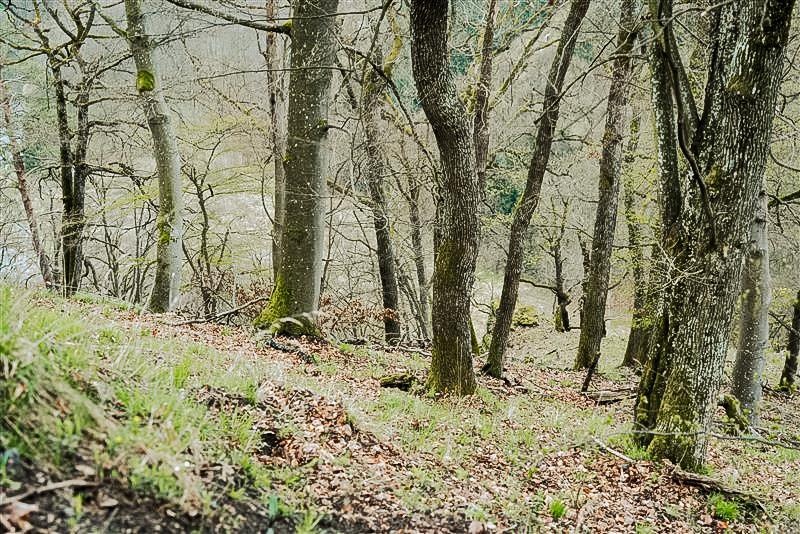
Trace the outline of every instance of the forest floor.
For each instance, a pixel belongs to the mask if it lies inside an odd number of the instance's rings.
[[[0,530],[147,532],[219,531],[224,532],[637,532],[800,532],[800,396],[789,397],[766,388],[762,438],[738,439],[727,436],[722,411],[711,441],[709,469],[700,477],[691,476],[668,464],[652,462],[628,437],[636,375],[618,367],[625,336],[612,327],[603,349],[608,353],[590,387],[624,399],[607,405],[579,393],[585,374],[570,370],[578,332],[560,334],[543,327],[515,331],[507,382],[480,377],[478,394],[466,399],[433,399],[418,388],[408,391],[380,386],[379,377],[405,372],[422,381],[429,361],[423,351],[390,351],[348,344],[279,340],[301,351],[278,350],[250,328],[210,324],[181,324],[181,317],[144,315],[120,302],[84,297],[71,300],[0,287]],[[766,381],[775,384],[781,356],[771,353]]]

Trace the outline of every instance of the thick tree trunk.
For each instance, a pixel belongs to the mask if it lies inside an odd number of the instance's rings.
[[[524,256],[524,240],[533,214],[538,204],[543,179],[550,156],[554,133],[559,114],[559,109],[565,76],[570,65],[581,24],[590,4],[590,0],[572,0],[570,8],[556,54],[553,60],[547,80],[543,105],[543,113],[540,120],[525,189],[521,200],[515,211],[511,227],[503,286],[487,362],[484,371],[491,376],[501,377],[503,369],[504,357],[514,311],[516,304]]]
[[[56,284],[50,259],[42,243],[39,233],[39,227],[28,188],[25,164],[22,155],[14,129],[10,94],[4,80],[0,79],[0,105],[2,106],[6,133],[8,140],[12,163],[17,180],[17,188],[20,194],[31,236],[33,249],[37,257],[40,270],[46,288],[54,288]]]
[[[743,248],[761,188],[784,50],[787,43],[793,2],[766,2],[750,0],[727,4],[719,7],[713,39],[714,54],[709,70],[706,104],[702,118],[692,117],[677,65],[680,60],[671,37],[656,40],[656,49],[666,46],[667,76],[671,78],[672,96],[678,104],[679,144],[691,170],[691,184],[678,217],[679,225],[664,229],[669,260],[675,269],[668,274],[669,287],[665,292],[666,303],[662,317],[663,343],[655,364],[648,362],[649,371],[661,376],[655,380],[645,371],[637,401],[637,431],[653,431],[648,450],[654,458],[667,458],[687,469],[699,469],[705,460],[710,426],[717,402],[729,340],[733,311],[741,279]],[[656,2],[654,14],[658,33],[668,27],[672,12]],[[680,191],[680,180],[672,186]],[[690,125],[697,124],[696,134]],[[663,388],[651,386],[660,382]]]
[[[594,364],[600,352],[601,341],[605,334],[605,312],[610,274],[612,250],[616,225],[621,172],[623,160],[623,143],[629,109],[629,88],[632,65],[630,56],[636,36],[634,25],[635,0],[621,0],[616,56],[612,66],[612,79],[608,97],[605,131],[602,143],[602,154],[600,162],[599,193],[592,245],[591,260],[581,316],[581,329],[575,364],[576,369],[588,368]]]
[[[437,392],[464,395],[473,393],[476,385],[472,360],[470,321],[470,299],[476,264],[479,233],[477,176],[475,170],[475,155],[472,134],[464,107],[459,99],[450,69],[450,58],[447,40],[448,28],[448,0],[413,0],[411,12],[412,45],[411,50],[413,72],[418,94],[437,141],[442,167],[442,176],[438,188],[433,285],[432,323],[433,329],[432,361],[428,386]]]
[[[779,384],[780,389],[792,393],[795,389],[795,384],[798,368],[798,361],[800,354],[800,292],[799,290],[793,306],[793,313],[791,325],[791,329],[789,332],[787,348],[788,352],[782,372]]]
[[[767,237],[767,227],[768,205],[766,191],[762,190],[759,195],[757,210],[750,229],[750,240],[746,255],[741,287],[741,311],[739,323],[739,344],[731,381],[731,393],[739,401],[741,409],[752,427],[759,425],[759,410],[762,393],[762,378],[766,356],[765,352],[769,342],[769,307],[771,299],[771,285],[769,263],[769,245]]]
[[[269,303],[256,320],[256,326],[271,329],[275,332],[290,335],[317,334],[316,315],[319,303],[324,243],[324,220],[326,185],[326,143],[329,127],[327,121],[336,44],[336,21],[333,15],[337,12],[338,0],[302,0],[295,3],[292,25],[291,68],[288,93],[288,118],[287,139],[292,140],[288,144],[284,160],[285,178],[285,210],[280,235],[281,257],[274,289]]]
[[[126,0],[125,5],[128,27],[128,41],[136,66],[136,88],[147,119],[153,142],[153,149],[159,188],[159,211],[157,221],[157,249],[155,278],[148,305],[150,311],[162,313],[173,310],[180,297],[182,257],[183,212],[180,160],[176,137],[173,130],[162,90],[159,86],[160,80],[154,59],[154,46],[147,32],[146,18],[142,10],[141,0]]]

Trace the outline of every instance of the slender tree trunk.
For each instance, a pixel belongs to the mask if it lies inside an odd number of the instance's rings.
[[[590,4],[590,0],[572,0],[569,13],[564,25],[562,36],[547,79],[543,107],[543,113],[540,120],[525,189],[520,203],[515,211],[511,227],[502,294],[499,304],[487,362],[484,371],[491,376],[501,377],[503,369],[504,357],[514,311],[516,304],[524,255],[524,240],[533,214],[538,204],[542,183],[551,152],[554,132],[558,118],[562,91],[565,77],[572,59],[581,24]]]
[[[795,389],[795,384],[798,368],[798,361],[800,354],[800,292],[799,290],[796,299],[793,305],[793,313],[791,327],[788,338],[788,352],[782,372],[779,384],[779,389],[792,393]]]
[[[732,375],[731,392],[738,401],[743,412],[748,418],[751,426],[759,426],[759,410],[762,394],[762,379],[766,356],[765,352],[769,342],[769,307],[771,299],[771,284],[769,264],[769,245],[767,237],[767,227],[768,205],[766,191],[762,190],[759,195],[757,210],[750,229],[750,241],[745,260],[744,272],[742,276],[741,309],[739,325],[739,345]]]
[[[581,330],[575,365],[576,369],[587,368],[594,364],[600,352],[601,341],[605,334],[605,313],[611,265],[612,250],[616,225],[621,172],[623,160],[623,141],[629,109],[629,87],[632,68],[631,54],[636,36],[634,25],[635,0],[621,0],[619,31],[617,39],[617,57],[612,64],[612,82],[609,90],[605,131],[602,143],[602,154],[600,162],[599,195],[592,245],[591,262],[581,316]]]
[[[136,88],[147,119],[153,142],[153,154],[156,164],[159,189],[159,211],[157,221],[157,249],[155,278],[148,305],[149,310],[155,312],[165,312],[173,310],[180,297],[182,258],[183,212],[180,160],[176,137],[173,131],[163,92],[159,86],[160,80],[154,59],[154,46],[147,32],[146,16],[142,11],[142,0],[126,0],[125,5],[128,28],[128,41],[136,66]]]
[[[63,279],[62,287],[66,296],[72,295],[79,287],[82,271],[82,254],[81,245],[83,228],[82,203],[73,181],[73,158],[71,144],[72,133],[69,126],[66,95],[60,67],[55,59],[51,59],[50,63],[55,93],[55,99],[59,141],[59,158],[63,208],[61,230],[60,236],[63,267],[62,271]]]
[[[288,118],[287,139],[292,140],[288,144],[284,161],[285,179],[285,209],[281,233],[280,263],[273,292],[269,303],[256,320],[256,326],[272,329],[276,333],[292,335],[314,334],[318,333],[315,316],[319,303],[324,243],[324,220],[326,185],[325,175],[328,129],[328,112],[336,43],[336,19],[338,0],[299,0],[295,5],[292,26],[291,67],[288,95]]]
[[[33,249],[36,255],[43,280],[46,288],[55,288],[55,280],[50,259],[42,243],[39,233],[39,226],[28,188],[25,164],[22,155],[14,129],[10,94],[4,80],[0,79],[0,104],[3,110],[6,134],[9,140],[9,149],[14,170],[17,180],[17,188],[20,194],[23,206],[31,235]]]
[[[450,58],[447,40],[448,30],[448,0],[413,0],[411,11],[412,46],[411,51],[413,75],[422,106],[433,130],[439,148],[442,170],[441,181],[438,185],[432,313],[433,336],[432,361],[428,386],[437,392],[464,395],[473,393],[476,385],[472,360],[470,321],[470,299],[476,264],[479,233],[477,176],[475,170],[475,152],[471,130],[464,107],[458,97],[450,66]]]
[[[378,113],[381,107],[381,99],[385,89],[385,83],[369,65],[362,91],[362,115],[365,132],[365,140],[368,163],[367,174],[367,183],[373,206],[373,223],[376,237],[377,255],[382,294],[384,331],[387,344],[393,344],[399,342],[401,331],[399,316],[399,293],[394,251],[391,238],[387,202],[383,184],[388,165],[386,163],[380,146],[381,132]],[[376,45],[376,61],[381,55]]]
[[[653,13],[658,32],[666,31],[666,38],[656,41],[667,48],[668,74],[671,78],[673,97],[678,106],[679,146],[691,169],[690,189],[679,215],[680,225],[674,229],[677,237],[667,249],[673,267],[666,296],[664,329],[666,344],[660,355],[664,376],[662,394],[642,396],[641,388],[637,407],[655,414],[655,425],[637,430],[653,430],[647,451],[655,458],[666,458],[686,469],[699,470],[705,461],[710,426],[716,407],[727,352],[733,312],[741,281],[743,250],[762,183],[783,62],[794,2],[767,2],[749,0],[722,5],[717,11],[705,106],[702,118],[692,117],[678,67],[680,59],[670,33],[671,11],[658,2]]]
[[[285,105],[284,100],[283,81],[282,77],[276,75],[278,70],[281,66],[281,56],[278,45],[278,36],[273,32],[267,32],[264,54],[266,61],[266,78],[268,90],[274,169],[274,194],[273,198],[274,210],[272,236],[272,252],[273,278],[277,280],[281,258],[281,236],[285,207],[285,183],[284,156],[286,149],[286,136],[284,130]],[[266,0],[266,15],[269,20],[274,20],[278,14],[277,0]]]
[[[473,134],[476,156],[476,165],[479,193],[482,200],[485,196],[486,176],[486,170],[488,158],[489,140],[489,98],[492,81],[494,48],[493,50],[494,30],[494,24],[497,0],[488,0],[487,12],[485,21],[478,80],[475,95],[475,112],[473,124]]]
[[[628,234],[628,241],[634,289],[634,296],[631,326],[625,353],[622,365],[629,367],[640,367],[644,365],[647,356],[650,330],[649,325],[652,312],[651,301],[648,296],[648,277],[646,261],[643,248],[642,230],[636,212],[634,184],[629,178],[624,185],[624,210]],[[638,147],[640,120],[638,116],[631,122],[629,143],[627,148],[626,165],[630,165],[633,161]]]
[[[427,341],[431,332],[428,292],[429,284],[425,266],[425,259],[422,236],[422,225],[419,206],[419,197],[421,186],[415,177],[409,188],[408,200],[409,218],[411,229],[411,238],[418,289],[419,315],[419,321],[423,339]]]

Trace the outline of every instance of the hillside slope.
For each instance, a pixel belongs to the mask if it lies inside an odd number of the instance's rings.
[[[650,463],[625,435],[631,411],[630,399],[602,406],[576,392],[584,375],[563,370],[550,348],[573,343],[575,339],[540,329],[525,332],[508,382],[482,380],[478,395],[466,400],[436,400],[413,388],[411,392],[380,387],[379,377],[404,372],[422,381],[427,363],[425,351],[391,352],[343,344],[283,340],[276,344],[246,328],[211,324],[181,324],[180,317],[144,315],[120,302],[78,298],[70,301],[2,286],[0,300],[0,523],[5,530],[35,528],[59,531],[383,532],[598,531],[647,532],[733,529],[791,531],[800,517],[799,400],[768,392],[764,423],[771,436],[760,441],[726,439],[720,427],[707,479],[690,479],[669,465]],[[594,388],[624,390],[636,379],[609,365],[593,383]]]

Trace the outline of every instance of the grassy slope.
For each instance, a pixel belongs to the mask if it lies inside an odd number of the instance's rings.
[[[613,528],[640,532],[721,527],[728,522],[736,531],[762,527],[784,530],[800,519],[800,454],[797,450],[741,441],[715,440],[711,456],[711,475],[757,495],[769,514],[731,498],[709,497],[697,489],[676,482],[669,467],[646,462],[625,436],[631,403],[597,406],[574,392],[584,377],[569,370],[574,334],[559,335],[540,328],[518,338],[512,372],[515,387],[484,379],[474,399],[441,401],[378,386],[376,377],[395,371],[409,371],[422,378],[427,362],[423,355],[376,352],[361,347],[303,344],[315,361],[263,347],[248,330],[217,325],[171,326],[176,318],[144,316],[115,301],[65,300],[1,287],[0,292],[0,448],[10,460],[0,472],[0,498],[47,484],[51,480],[77,479],[98,484],[92,488],[59,490],[26,501],[52,513],[32,512],[24,520],[79,530],[172,523],[174,529],[388,531],[464,531],[470,522],[518,531],[583,527],[592,530]],[[768,395],[766,424],[780,440],[799,439],[798,401]],[[615,389],[630,385],[635,378],[616,370],[611,358],[595,386]],[[635,459],[632,464],[604,451],[601,442]],[[611,335],[606,349],[615,354],[623,343]],[[780,359],[772,357],[768,373],[775,374]]]

